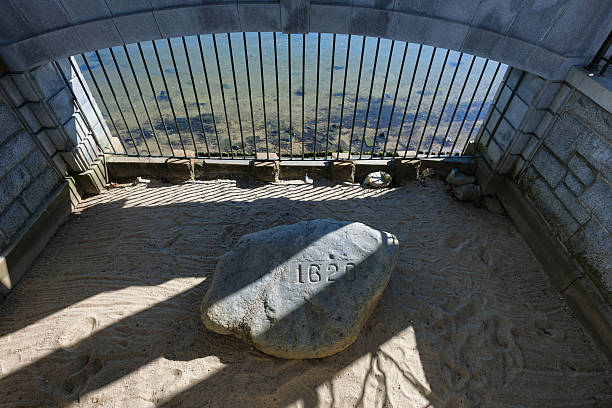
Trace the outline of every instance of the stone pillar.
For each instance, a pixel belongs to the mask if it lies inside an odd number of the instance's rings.
[[[485,120],[479,136],[478,150],[483,153],[487,162],[497,174],[511,174],[515,176],[520,175],[542,141],[550,126],[551,120],[559,111],[559,102],[556,98],[561,88],[561,81],[550,81],[536,75],[514,68],[510,68],[497,94]]]
[[[64,174],[68,171],[79,172],[87,170],[94,162],[103,149],[110,149],[112,137],[104,122],[84,79],[79,72],[75,71],[67,59],[59,63],[48,63],[26,71],[5,73],[0,79],[0,86],[7,100],[25,126],[25,130],[36,138],[45,149],[56,167]]]

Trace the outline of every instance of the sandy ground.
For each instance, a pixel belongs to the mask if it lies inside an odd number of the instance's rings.
[[[286,406],[297,407],[439,407],[561,407],[612,406],[612,369],[558,295],[509,219],[451,198],[440,181],[380,191],[362,189],[358,186],[254,185],[231,181],[189,183],[181,186],[155,185],[118,188],[86,201],[68,223],[63,226],[16,289],[0,307],[0,406],[147,407],[151,406],[260,407]],[[397,269],[377,308],[356,342],[342,353],[322,360],[293,361],[271,358],[234,339],[205,330],[197,312],[218,258],[244,234],[277,225],[324,217],[359,221],[393,233],[400,239],[401,253]]]

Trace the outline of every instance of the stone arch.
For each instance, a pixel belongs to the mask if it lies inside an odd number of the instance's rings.
[[[612,26],[612,11],[607,0],[442,0],[436,2],[415,0],[144,0],[128,2],[113,0],[6,0],[0,20],[0,58],[8,71],[29,69],[49,61],[87,51],[146,40],[207,33],[246,31],[281,31],[287,33],[322,32],[365,35],[413,42],[456,50],[496,60],[553,80],[563,78],[572,65],[585,64],[594,53]]]

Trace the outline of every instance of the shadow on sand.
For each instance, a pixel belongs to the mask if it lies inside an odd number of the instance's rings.
[[[115,200],[95,200],[60,230],[26,278],[0,308],[0,345],[11,345],[0,358],[16,353],[20,337],[31,331],[47,338],[39,340],[49,351],[0,377],[0,390],[6,406],[61,406],[75,401],[96,407],[95,393],[115,396],[101,405],[123,402],[124,381],[143,383],[142,399],[149,405],[168,407],[203,406],[411,406],[482,406],[585,402],[604,403],[610,383],[609,369],[575,320],[568,315],[526,247],[508,220],[443,196],[440,186],[402,188],[364,194],[360,188],[285,186],[229,187],[227,182],[151,188],[135,187],[114,193]],[[332,218],[361,222],[397,235],[402,250],[395,273],[378,306],[354,344],[337,355],[320,360],[292,361],[270,357],[231,337],[218,335],[203,328],[198,309],[219,258],[245,233],[314,218]],[[61,314],[75,314],[74,326],[42,326],[42,322],[71,322]],[[131,299],[143,307],[133,313]],[[167,289],[176,282],[189,282],[177,288]],[[120,293],[131,289],[129,297]]]

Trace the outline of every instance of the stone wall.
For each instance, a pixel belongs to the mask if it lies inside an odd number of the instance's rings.
[[[504,87],[499,91],[494,109],[490,112],[478,146],[492,168],[499,173],[511,176],[539,211],[559,240],[576,260],[598,288],[608,303],[612,306],[612,90],[608,89],[604,79],[593,78],[581,69],[574,68],[563,82],[552,82],[515,69],[506,76]]]
[[[549,81],[536,75],[514,68],[510,68],[495,98],[494,102],[485,119],[485,123],[478,140],[478,147],[495,172],[499,174],[506,174],[510,173],[515,177],[521,173],[548,131],[554,119],[562,107],[557,97],[563,81]]]
[[[38,210],[49,194],[64,177],[71,175],[78,176],[97,164],[101,150],[113,143],[109,132],[83,78],[72,67],[68,59],[59,64],[48,63],[30,70],[7,72],[0,75],[0,172],[0,250],[6,247],[17,236],[19,231]],[[96,185],[104,185],[103,180]]]
[[[0,101],[0,108],[0,171],[0,252],[14,239],[32,216],[40,210],[41,205],[45,203],[46,199],[61,182],[60,174],[51,166],[48,156],[43,147],[26,131],[5,101]]]
[[[579,91],[569,88],[567,102],[540,146],[519,182],[522,188],[541,211],[544,217],[572,255],[576,258],[610,304],[612,304],[612,113],[605,110]]]
[[[194,34],[245,31],[282,31],[288,33],[322,32],[358,34],[414,42],[456,50],[496,60],[553,79],[561,79],[572,65],[584,65],[595,53],[612,27],[612,10],[608,0],[460,0],[380,0],[142,0],[136,1],[104,0],[5,0],[0,18],[0,58],[10,70],[22,70],[85,51],[148,40]]]
[[[61,173],[69,171],[85,171],[100,153],[100,148],[110,144],[109,133],[97,106],[89,102],[93,100],[82,75],[71,67],[68,58],[57,64],[48,63],[30,70],[8,72],[0,77],[0,90],[6,97],[6,103],[11,105],[24,125],[27,132],[34,136],[45,149]]]

